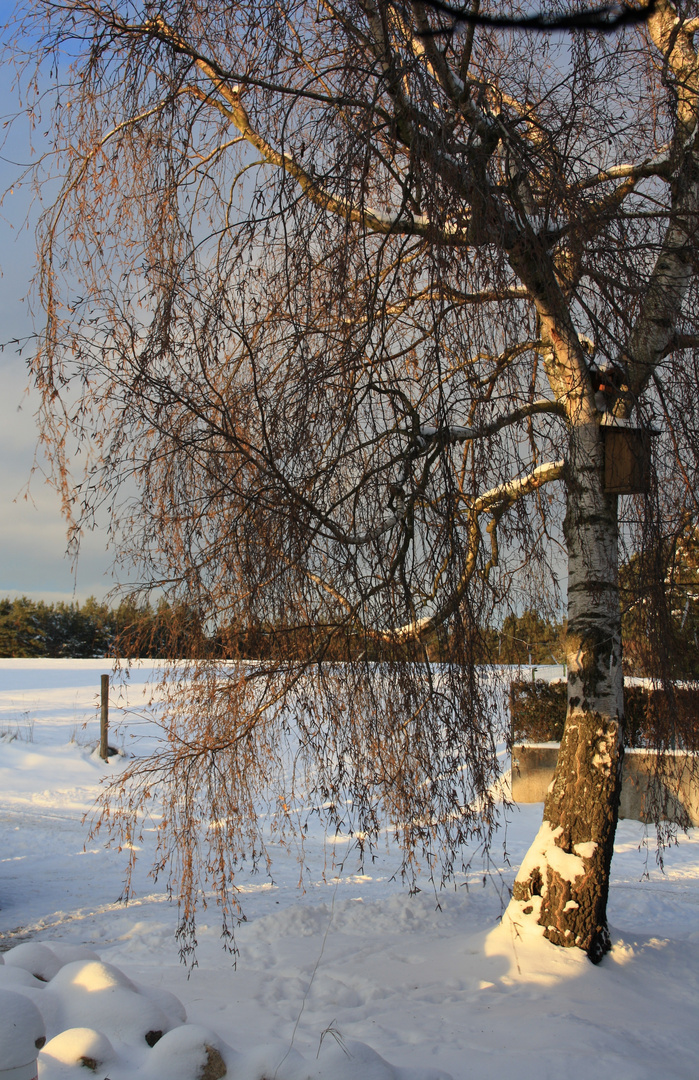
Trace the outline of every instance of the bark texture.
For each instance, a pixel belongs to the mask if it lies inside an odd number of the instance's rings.
[[[516,878],[513,899],[524,915],[536,915],[546,937],[557,945],[581,947],[596,964],[611,946],[606,917],[609,876],[620,796],[623,749],[623,679],[621,661],[621,631],[617,573],[618,534],[616,497],[603,492],[603,442],[599,424],[585,423],[572,428],[567,486],[568,504],[565,528],[569,559],[568,604],[568,712],[555,775],[545,803],[543,825]]]

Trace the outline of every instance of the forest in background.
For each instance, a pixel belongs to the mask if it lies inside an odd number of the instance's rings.
[[[170,657],[174,658],[201,654],[203,645],[211,647],[194,612],[181,605],[171,605],[162,600],[155,606],[124,601],[114,608],[91,597],[83,603],[50,603],[25,597],[0,599],[0,658],[86,658],[116,656]]]
[[[107,656],[161,658],[204,657],[262,659],[287,655],[313,655],[319,636],[328,627],[261,625],[244,628],[232,624],[208,631],[194,608],[162,599],[155,604],[124,601],[113,607],[92,597],[82,604],[7,597],[0,599],[0,658],[87,658]],[[564,624],[554,624],[527,610],[521,616],[510,614],[499,629],[485,629],[475,662],[492,661],[495,654],[500,663],[560,663],[563,659],[562,647]],[[345,639],[318,659],[356,659],[371,646],[373,659],[399,659],[383,651],[375,656],[376,644],[358,639],[348,647]],[[430,659],[441,660],[443,644],[436,635],[428,645]]]
[[[82,604],[7,597],[0,599],[0,658],[86,658],[107,657],[257,659],[277,659],[285,657],[314,657],[320,660],[353,660],[365,656],[377,661],[420,658],[410,645],[391,649],[359,636],[354,639],[341,638],[327,646],[327,626],[288,626],[264,622],[249,628],[230,623],[212,630],[206,627],[194,607],[161,599],[155,604],[125,600],[114,606],[91,597]],[[554,622],[526,609],[521,615],[509,614],[500,627],[484,628],[474,650],[473,663],[530,664],[564,664],[565,621]],[[699,677],[699,610],[695,573],[669,585],[660,576],[659,587],[669,589],[672,601],[672,619],[665,631],[674,638],[675,676],[682,679]],[[645,602],[629,605],[623,616],[625,674],[653,676]],[[428,659],[438,662],[448,656],[448,644],[436,633],[426,645]],[[622,573],[622,596],[625,589],[631,568]],[[317,648],[321,639],[325,646],[322,652]]]

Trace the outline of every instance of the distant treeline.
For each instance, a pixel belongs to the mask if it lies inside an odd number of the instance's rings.
[[[161,600],[155,605],[125,601],[114,607],[90,597],[85,603],[48,603],[23,597],[0,599],[0,658],[88,658],[109,656],[163,658],[200,657],[273,659],[308,657],[332,660],[350,660],[363,656],[372,660],[417,658],[408,650],[381,646],[361,635],[333,634],[328,626],[296,627],[261,625],[251,628],[229,626],[209,634],[193,606]],[[501,629],[483,630],[474,647],[473,662],[520,663],[549,663],[563,660],[562,626],[549,624],[529,611],[520,616],[509,615]],[[435,638],[426,647],[432,660],[446,659],[450,653],[449,642]]]
[[[164,600],[155,605],[124,602],[113,608],[91,597],[84,603],[47,603],[22,597],[0,599],[0,658],[87,658],[109,656],[180,657],[201,654],[206,639],[196,614],[182,605],[170,605]]]

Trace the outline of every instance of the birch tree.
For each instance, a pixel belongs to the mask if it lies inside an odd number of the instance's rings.
[[[549,35],[455,20],[441,8],[402,0],[277,0],[257,5],[34,0],[18,18],[13,45],[19,64],[53,67],[54,87],[30,106],[52,137],[51,170],[63,179],[38,228],[38,304],[45,317],[33,370],[43,396],[42,423],[72,528],[85,527],[97,507],[109,505],[117,556],[198,609],[210,627],[276,628],[277,649],[264,664],[221,671],[204,663],[171,690],[168,742],[158,757],[135,764],[106,817],[127,832],[154,792],[162,799],[160,868],[169,866],[187,930],[207,882],[234,905],[233,874],[240,858],[266,856],[255,801],[267,791],[281,832],[291,828],[300,775],[335,826],[352,829],[369,850],[388,819],[403,843],[407,868],[421,851],[449,876],[466,844],[488,839],[495,817],[498,724],[487,684],[473,669],[483,630],[508,611],[556,601],[562,549],[566,558],[568,717],[541,829],[517,876],[508,917],[537,920],[552,943],[582,948],[595,963],[610,949],[605,906],[620,790],[624,714],[618,569],[620,544],[644,544],[650,524],[667,531],[696,517],[697,346],[696,307],[699,81],[696,4],[656,0],[647,19],[615,31]],[[629,499],[605,489],[605,430],[628,423],[655,428],[652,492]],[[294,743],[298,771],[291,782],[279,773],[286,743]],[[304,662],[283,644],[292,631],[307,635]],[[136,477],[138,496],[118,500],[125,477]],[[69,455],[78,440],[86,465],[77,476]],[[507,13],[476,2],[473,13]]]

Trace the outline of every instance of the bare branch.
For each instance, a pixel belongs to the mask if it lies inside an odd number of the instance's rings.
[[[564,475],[565,462],[561,460],[540,465],[528,475],[499,485],[469,502],[470,529],[470,546],[465,568],[457,585],[445,604],[434,614],[401,626],[385,636],[387,640],[395,639],[399,641],[418,640],[432,633],[447,620],[461,603],[477,565],[477,554],[480,543],[479,517],[486,512],[502,514],[509,507],[525,496],[530,494],[546,484],[559,479]]]
[[[477,427],[471,427],[456,425],[441,428],[427,425],[421,425],[419,433],[420,440],[424,440],[425,444],[437,442],[444,443],[457,443],[469,440],[487,438],[495,434],[504,428],[509,427],[528,417],[544,414],[565,416],[565,409],[563,403],[547,399],[540,399],[502,416],[490,424]]]

